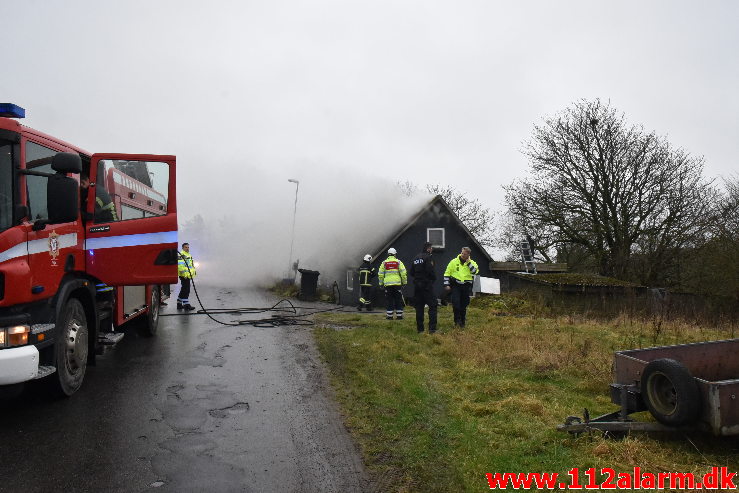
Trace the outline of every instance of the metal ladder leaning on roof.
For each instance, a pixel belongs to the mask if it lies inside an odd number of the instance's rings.
[[[520,245],[521,253],[526,273],[530,273],[537,274],[536,267],[534,260],[532,248],[530,242],[525,239],[520,241]]]

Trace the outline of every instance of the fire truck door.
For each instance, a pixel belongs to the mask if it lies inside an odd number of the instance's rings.
[[[116,154],[93,154],[90,167],[90,185],[87,195],[85,219],[85,258],[87,271],[110,286],[177,283],[177,231],[175,163],[175,156]]]

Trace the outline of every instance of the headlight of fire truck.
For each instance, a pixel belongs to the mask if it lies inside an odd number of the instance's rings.
[[[6,327],[0,328],[0,348],[19,346],[26,345],[28,342],[30,331],[30,327],[27,325],[17,325],[19,326]]]

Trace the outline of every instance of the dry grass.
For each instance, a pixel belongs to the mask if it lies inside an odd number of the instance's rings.
[[[467,330],[450,330],[451,309],[440,309],[441,334],[416,336],[414,321],[388,322],[370,316],[332,315],[323,318],[333,324],[356,326],[351,330],[318,329],[319,347],[329,365],[349,425],[362,446],[370,468],[381,476],[384,491],[478,491],[484,488],[485,472],[565,472],[574,467],[611,467],[625,472],[636,466],[653,471],[705,472],[712,465],[739,467],[734,440],[698,434],[653,435],[637,434],[618,441],[595,435],[570,436],[554,429],[567,416],[588,408],[593,416],[615,410],[608,393],[614,351],[652,346],[731,338],[732,327],[706,328],[679,322],[640,320],[625,315],[603,323],[580,315],[542,317],[542,311],[524,300],[490,299],[469,310]],[[637,419],[651,419],[643,414]]]

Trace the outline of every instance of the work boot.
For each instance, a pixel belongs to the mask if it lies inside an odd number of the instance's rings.
[[[435,326],[431,327],[430,325],[429,330],[429,334],[433,334],[436,333],[436,328]]]
[[[358,311],[361,311],[362,310],[362,306],[360,304],[357,308]]]
[[[179,310],[183,309],[183,304],[179,302],[177,304],[177,309]]]
[[[196,308],[188,304],[186,305],[184,305],[183,308],[184,310],[189,311],[195,310]]]

